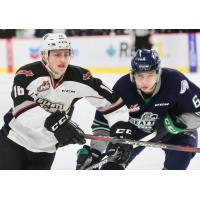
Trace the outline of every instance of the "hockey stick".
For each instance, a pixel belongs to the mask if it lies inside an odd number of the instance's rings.
[[[90,166],[86,168],[85,167],[84,165],[81,169],[87,170],[91,170],[97,168],[98,168],[107,163],[107,162],[111,162],[114,161],[115,158],[117,158],[117,151],[116,154],[112,155],[109,156],[105,158],[99,162]],[[148,141],[155,137],[156,135],[156,133],[154,132],[150,134],[141,139],[140,141]],[[135,148],[139,145],[133,145],[133,148]],[[92,135],[88,135],[86,133],[86,137],[88,136],[88,137]],[[106,156],[106,154],[103,155]]]
[[[168,144],[152,142],[144,141],[139,141],[128,139],[120,139],[107,136],[99,136],[87,134],[85,134],[85,138],[87,139],[101,141],[109,141],[115,143],[129,144],[134,145],[148,147],[159,148],[173,150],[178,151],[191,152],[196,153],[200,153],[200,148],[196,147],[181,146]]]

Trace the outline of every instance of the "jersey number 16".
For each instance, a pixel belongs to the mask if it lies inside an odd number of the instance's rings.
[[[14,86],[14,93],[15,99],[17,96],[21,96],[24,95],[24,89],[20,86]]]

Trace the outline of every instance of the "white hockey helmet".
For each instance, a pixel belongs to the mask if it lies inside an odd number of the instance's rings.
[[[45,35],[44,35],[41,42],[41,54],[44,59],[47,60],[49,54],[48,53],[49,51],[54,50],[61,50],[66,49],[70,50],[70,55],[71,53],[71,45],[66,35],[62,33],[49,33]]]

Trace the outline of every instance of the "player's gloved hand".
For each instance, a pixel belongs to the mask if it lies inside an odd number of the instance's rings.
[[[169,114],[167,114],[161,119],[157,125],[157,131],[162,132],[166,132],[174,135],[179,134],[183,132],[184,132],[187,127],[179,118],[178,116],[171,114],[167,113]]]
[[[178,117],[178,116],[167,114],[164,118],[164,125],[168,132],[172,134],[178,134],[184,132],[187,127]]]
[[[130,139],[132,134],[132,125],[128,122],[120,121],[116,123],[110,128],[110,136],[112,137],[123,138]]]
[[[133,148],[133,146],[128,144],[122,144],[116,143],[114,144],[110,142],[107,147],[106,152],[107,155],[112,155],[116,157],[114,160],[117,164],[127,164],[130,158]]]
[[[101,162],[102,156],[101,152],[95,149],[90,148],[90,146],[86,145],[84,145],[83,148],[79,149],[77,152],[77,161],[76,170],[82,170],[90,166],[99,162],[100,160]]]
[[[86,143],[86,142],[84,138],[84,132],[80,129],[76,123],[72,122],[66,114],[67,113],[63,112],[57,111],[49,116],[46,120],[44,125],[46,129],[54,133],[54,135],[58,141],[59,148],[60,147],[70,144],[82,144]]]

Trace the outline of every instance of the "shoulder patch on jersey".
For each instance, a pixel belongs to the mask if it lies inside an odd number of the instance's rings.
[[[83,80],[89,80],[92,76],[92,74],[88,71],[87,73],[83,74]]]
[[[189,85],[187,80],[182,80],[181,83],[181,87],[180,94],[184,94],[185,93],[188,88],[189,90]]]
[[[38,92],[40,92],[48,90],[50,88],[50,84],[49,81],[43,81],[43,82],[37,89]]]
[[[29,70],[20,70],[15,74],[18,75],[25,75],[26,77],[30,76],[34,76],[33,72]]]

